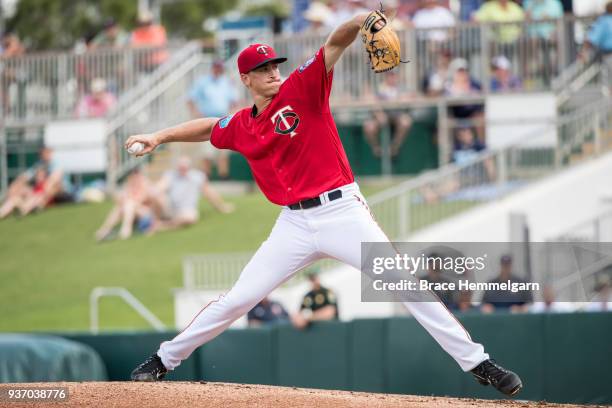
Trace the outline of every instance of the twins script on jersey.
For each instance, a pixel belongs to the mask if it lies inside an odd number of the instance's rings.
[[[279,205],[286,205],[317,196],[321,193],[353,182],[354,178],[330,111],[329,99],[334,71],[326,72],[323,49],[321,48],[303,67],[294,71],[281,85],[279,92],[261,113],[257,114],[255,107],[243,109],[230,118],[223,118],[214,127],[211,136],[211,143],[218,148],[235,150],[245,156],[249,163],[256,181],[263,192],[270,201]]]

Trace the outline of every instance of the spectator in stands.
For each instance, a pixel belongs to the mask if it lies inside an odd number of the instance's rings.
[[[491,181],[495,180],[495,169],[494,164],[491,158],[480,159],[480,154],[486,150],[486,146],[484,142],[475,137],[473,127],[470,122],[459,122],[454,132],[453,145],[453,150],[451,154],[451,162],[461,167],[454,177],[448,177],[442,183],[424,186],[421,191],[426,202],[431,203],[439,202],[440,198],[445,197],[462,189],[483,185]]]
[[[316,1],[311,3],[308,8],[304,13],[304,17],[309,23],[309,25],[305,31],[305,33],[312,34],[326,35],[332,31],[334,22],[333,19],[333,11],[328,6],[320,2]]]
[[[9,31],[7,31],[2,34],[1,41],[1,52],[0,56],[3,58],[10,58],[20,56],[25,53],[25,49],[21,42],[16,34]]]
[[[41,166],[34,168],[33,176],[30,185],[21,185],[13,183],[8,192],[7,198],[0,209],[0,219],[5,217],[17,209],[24,215],[26,214],[26,208],[31,205],[32,202],[37,201],[42,194],[44,194],[45,188],[48,181],[48,174],[45,168]]]
[[[485,144],[474,136],[474,132],[473,127],[470,122],[459,122],[454,133],[453,148],[450,161],[461,167],[459,171],[454,177],[447,177],[442,183],[430,184],[426,185],[420,189],[424,199],[427,203],[437,203],[440,199],[458,191],[467,188],[482,185],[491,181],[495,180],[495,169],[493,161],[489,157],[483,160],[479,160],[480,154],[486,150]]]
[[[190,159],[185,156],[178,159],[176,170],[170,170],[163,175],[156,187],[158,207],[161,211],[159,219],[155,222],[152,231],[168,230],[194,225],[199,220],[199,203],[200,195],[204,195],[214,208],[225,214],[233,212],[234,208],[232,204],[225,202],[221,196],[211,187],[206,176],[203,172],[192,168]]]
[[[91,81],[97,76],[96,72],[100,71],[98,60],[95,56],[92,56],[88,53],[93,50],[92,43],[93,40],[98,33],[90,30],[77,40],[73,47],[73,51],[75,55],[74,62],[74,72],[77,82],[77,88],[76,92],[79,97],[90,91]],[[119,69],[118,64],[113,64],[113,69]]]
[[[468,63],[465,59],[457,58],[450,63],[450,75],[445,87],[445,95],[458,98],[479,95],[481,91],[481,85],[470,75]],[[484,106],[480,103],[464,103],[466,104],[453,105],[450,109],[453,118],[465,121],[469,120],[473,122],[476,129],[479,140],[484,143]]]
[[[15,210],[19,210],[22,215],[26,215],[34,211],[39,211],[53,203],[58,203],[72,202],[73,198],[70,193],[71,187],[67,177],[53,158],[53,151],[47,147],[40,149],[39,156],[39,161],[25,172],[17,177],[11,184],[8,189],[6,199],[0,208],[0,219],[4,218],[9,215]]]
[[[383,126],[389,126],[392,133],[392,138],[390,141],[390,155],[393,157],[397,156],[404,141],[407,136],[412,125],[413,121],[409,113],[404,109],[374,109],[372,118],[364,121],[363,129],[366,140],[372,148],[372,151],[376,157],[381,157],[383,153],[380,140],[380,131]],[[396,101],[402,98],[402,91],[397,72],[392,71],[385,74],[383,83],[378,88],[376,94],[378,101]]]
[[[451,55],[450,51],[446,49],[442,49],[436,53],[435,62],[435,67],[427,75],[423,82],[423,92],[428,96],[440,96],[444,93],[445,87],[449,79],[450,73],[449,69],[451,60]]]
[[[118,236],[122,239],[126,239],[132,236],[134,226],[136,226],[140,232],[148,232],[153,225],[154,215],[152,208],[154,203],[157,198],[152,184],[148,178],[144,175],[140,169],[137,168],[128,175],[122,190],[114,198],[115,204],[106,218],[102,225],[95,234],[96,240],[99,242],[111,239],[115,226],[120,225]]]
[[[451,304],[450,309],[455,311],[462,312],[472,312],[479,311],[477,307],[473,304],[472,299],[472,291],[468,290],[460,290],[455,293],[455,301]]]
[[[563,6],[559,0],[525,0],[523,3],[523,7],[527,17],[530,20],[540,20],[557,19],[563,17]],[[555,41],[555,23],[543,23],[534,25],[529,30],[530,36],[549,41]]]
[[[470,21],[474,19],[474,15],[477,10],[483,5],[484,0],[461,0],[460,4],[460,8],[459,15],[461,21]]]
[[[499,23],[520,22],[524,21],[525,17],[523,9],[517,4],[511,0],[490,0],[482,5],[474,15],[476,21],[488,23]],[[496,41],[500,43],[514,43],[521,35],[522,28],[517,25],[507,24],[503,24],[502,26],[495,29]]]
[[[77,55],[81,55],[86,53],[92,49],[92,42],[98,33],[90,30],[80,37],[76,41],[73,47],[73,52]]]
[[[169,55],[166,49],[167,43],[167,36],[165,28],[161,24],[154,23],[152,14],[149,12],[144,12],[139,15],[137,23],[138,25],[136,29],[132,31],[130,41],[131,46],[137,48],[157,48],[157,50],[142,55],[139,62],[142,68],[147,72],[151,72],[167,60]]]
[[[330,4],[331,8],[333,12],[333,20],[336,24],[345,22],[352,18],[357,14],[364,13],[369,13],[372,9],[362,0],[333,0]]]
[[[492,92],[503,92],[519,90],[522,88],[522,83],[518,77],[512,74],[510,61],[503,55],[501,56],[497,56],[493,58],[491,66],[492,74],[490,88]]]
[[[339,315],[336,296],[333,291],[321,285],[318,275],[315,273],[310,273],[308,278],[313,288],[304,296],[300,309],[300,312],[292,316],[292,322],[294,326],[300,329],[307,327],[310,323],[314,321],[331,320],[338,319]]]
[[[601,54],[608,54],[612,53],[612,1],[608,1],[606,5],[605,12],[602,16],[599,17],[591,27],[587,36],[583,51],[594,48]]]
[[[596,293],[595,297],[592,301],[587,304],[584,310],[590,312],[612,312],[612,298],[611,289],[610,276],[606,274],[602,274],[597,277],[597,281],[594,289]]]
[[[485,292],[482,301],[482,306],[481,310],[485,313],[490,313],[496,311],[509,311],[513,313],[517,313],[526,312],[532,300],[532,295],[530,291],[523,291],[513,292],[510,290],[489,290]],[[524,280],[512,274],[512,257],[509,255],[503,255],[500,260],[501,266],[500,275],[496,278],[488,282],[491,283],[504,283],[509,281],[513,283],[524,283]]]
[[[2,82],[0,86],[2,94],[1,97],[2,109],[5,114],[9,113],[10,109],[10,88],[12,84],[20,80],[23,80],[23,72],[19,72],[17,68],[8,62],[3,62],[2,60],[13,58],[21,56],[25,53],[25,49],[16,34],[9,31],[3,33],[0,42],[1,46],[0,61],[1,75],[0,77]]]
[[[612,1],[608,1],[603,15],[598,18],[592,26],[587,36],[587,38],[580,53],[580,57],[583,61],[587,60],[589,51],[595,49],[597,54],[601,56],[603,65],[602,70],[607,77],[608,84],[612,89]]]
[[[111,18],[105,22],[101,31],[91,40],[89,49],[104,48],[122,48],[128,46],[130,41],[129,34],[122,29],[115,20]]]
[[[532,50],[530,54],[529,58],[523,58],[522,64],[525,76],[541,78],[547,85],[557,73],[557,40],[556,23],[552,22],[531,24],[528,29],[528,49]],[[525,0],[523,4],[528,20],[543,20],[558,19],[563,17],[563,6],[559,0]]]
[[[419,9],[414,15],[412,21],[413,24],[416,29],[427,29],[421,37],[433,42],[444,42],[449,38],[449,34],[448,30],[442,29],[435,29],[433,28],[450,27],[454,27],[456,23],[455,18],[449,9],[440,5],[438,0],[421,0],[421,4]]]
[[[431,283],[449,284],[451,281],[444,276],[441,268],[444,257],[436,253],[432,253],[427,256],[429,260],[427,264],[427,275],[420,279]],[[432,290],[435,294],[445,306],[449,307],[453,302],[453,292],[449,290]],[[437,259],[441,260],[438,262],[435,260]]]
[[[96,78],[91,81],[90,89],[90,93],[83,96],[77,105],[75,114],[79,118],[99,118],[104,117],[113,109],[116,104],[116,97],[110,92],[107,89],[106,81],[101,78]]]
[[[445,85],[445,92],[447,96],[454,96],[459,97],[479,94],[481,90],[481,85],[470,75],[468,62],[462,58],[455,58],[450,64],[449,69],[450,73],[449,78]]]
[[[222,61],[218,60],[213,63],[211,73],[200,78],[193,85],[189,93],[188,106],[193,118],[210,117],[224,117],[231,113],[237,108],[239,99],[237,90],[233,82],[224,72],[224,65]],[[203,169],[207,176],[211,177],[213,161],[216,161],[217,171],[220,178],[226,180],[229,176],[229,157],[227,151],[216,149],[210,142],[206,142],[202,145],[203,161]]]
[[[557,302],[555,299],[555,292],[553,286],[548,284],[543,287],[542,292],[542,301],[535,302],[530,306],[529,311],[532,313],[562,313],[573,312],[574,310],[570,302]]]
[[[248,312],[247,317],[249,326],[253,327],[257,327],[265,325],[271,325],[279,323],[288,322],[289,320],[289,315],[282,305],[278,302],[271,300],[267,297],[266,297],[258,303],[255,307]]]
[[[473,161],[478,154],[486,149],[485,144],[475,137],[473,129],[469,122],[459,122],[457,126],[454,139],[454,143],[451,161],[459,165],[467,164]]]

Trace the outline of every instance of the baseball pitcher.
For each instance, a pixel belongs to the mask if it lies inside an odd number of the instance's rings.
[[[318,51],[282,82],[278,66],[287,60],[277,55],[271,46],[264,44],[251,44],[240,53],[237,63],[242,83],[249,89],[254,105],[227,117],[197,119],[155,133],[130,136],[125,146],[139,155],[148,154],[161,144],[172,142],[201,142],[210,140],[215,147],[237,151],[247,159],[257,184],[270,201],[283,208],[269,236],[244,269],[231,291],[202,309],[187,328],[171,340],[163,342],[155,353],[132,372],[132,379],[138,381],[159,381],[169,371],[174,369],[198,347],[216,337],[278,286],[293,276],[299,270],[322,257],[333,257],[359,269],[361,265],[361,242],[390,242],[372,216],[367,204],[356,183],[337,131],[329,104],[335,65],[344,51],[360,33],[374,72],[384,72],[400,64],[399,42],[396,34],[387,25],[387,19],[381,11],[374,11],[369,14],[358,15],[337,28]],[[506,395],[514,395],[523,387],[520,378],[491,360],[481,344],[474,343],[466,331],[441,302],[403,302],[407,309],[464,371],[471,371],[477,380],[484,385],[490,384]],[[138,142],[140,149],[131,149]]]

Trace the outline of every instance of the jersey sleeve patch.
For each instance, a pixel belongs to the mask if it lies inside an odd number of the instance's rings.
[[[300,66],[299,71],[301,73],[312,64],[315,60],[318,53],[317,51],[317,54],[314,55],[306,61]]]
[[[233,116],[233,114],[231,115],[226,116],[219,120],[218,125],[219,123],[219,128],[221,128],[222,129],[227,127],[229,123]]]

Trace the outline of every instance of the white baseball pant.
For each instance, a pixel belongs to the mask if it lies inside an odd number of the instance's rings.
[[[188,327],[173,339],[162,343],[157,353],[168,370],[174,369],[198,347],[220,334],[237,319],[246,313],[278,286],[290,278],[299,270],[320,258],[331,257],[361,269],[361,242],[389,242],[387,237],[375,221],[356,183],[341,187],[342,198],[328,202],[326,193],[320,195],[325,202],[320,206],[305,210],[292,210],[283,208],[268,238],[261,246],[247,265],[231,290],[216,301],[211,302],[198,313]],[[482,345],[472,341],[468,333],[441,302],[403,302],[406,308],[440,345],[446,352],[452,356],[464,371],[470,370],[489,357]]]

